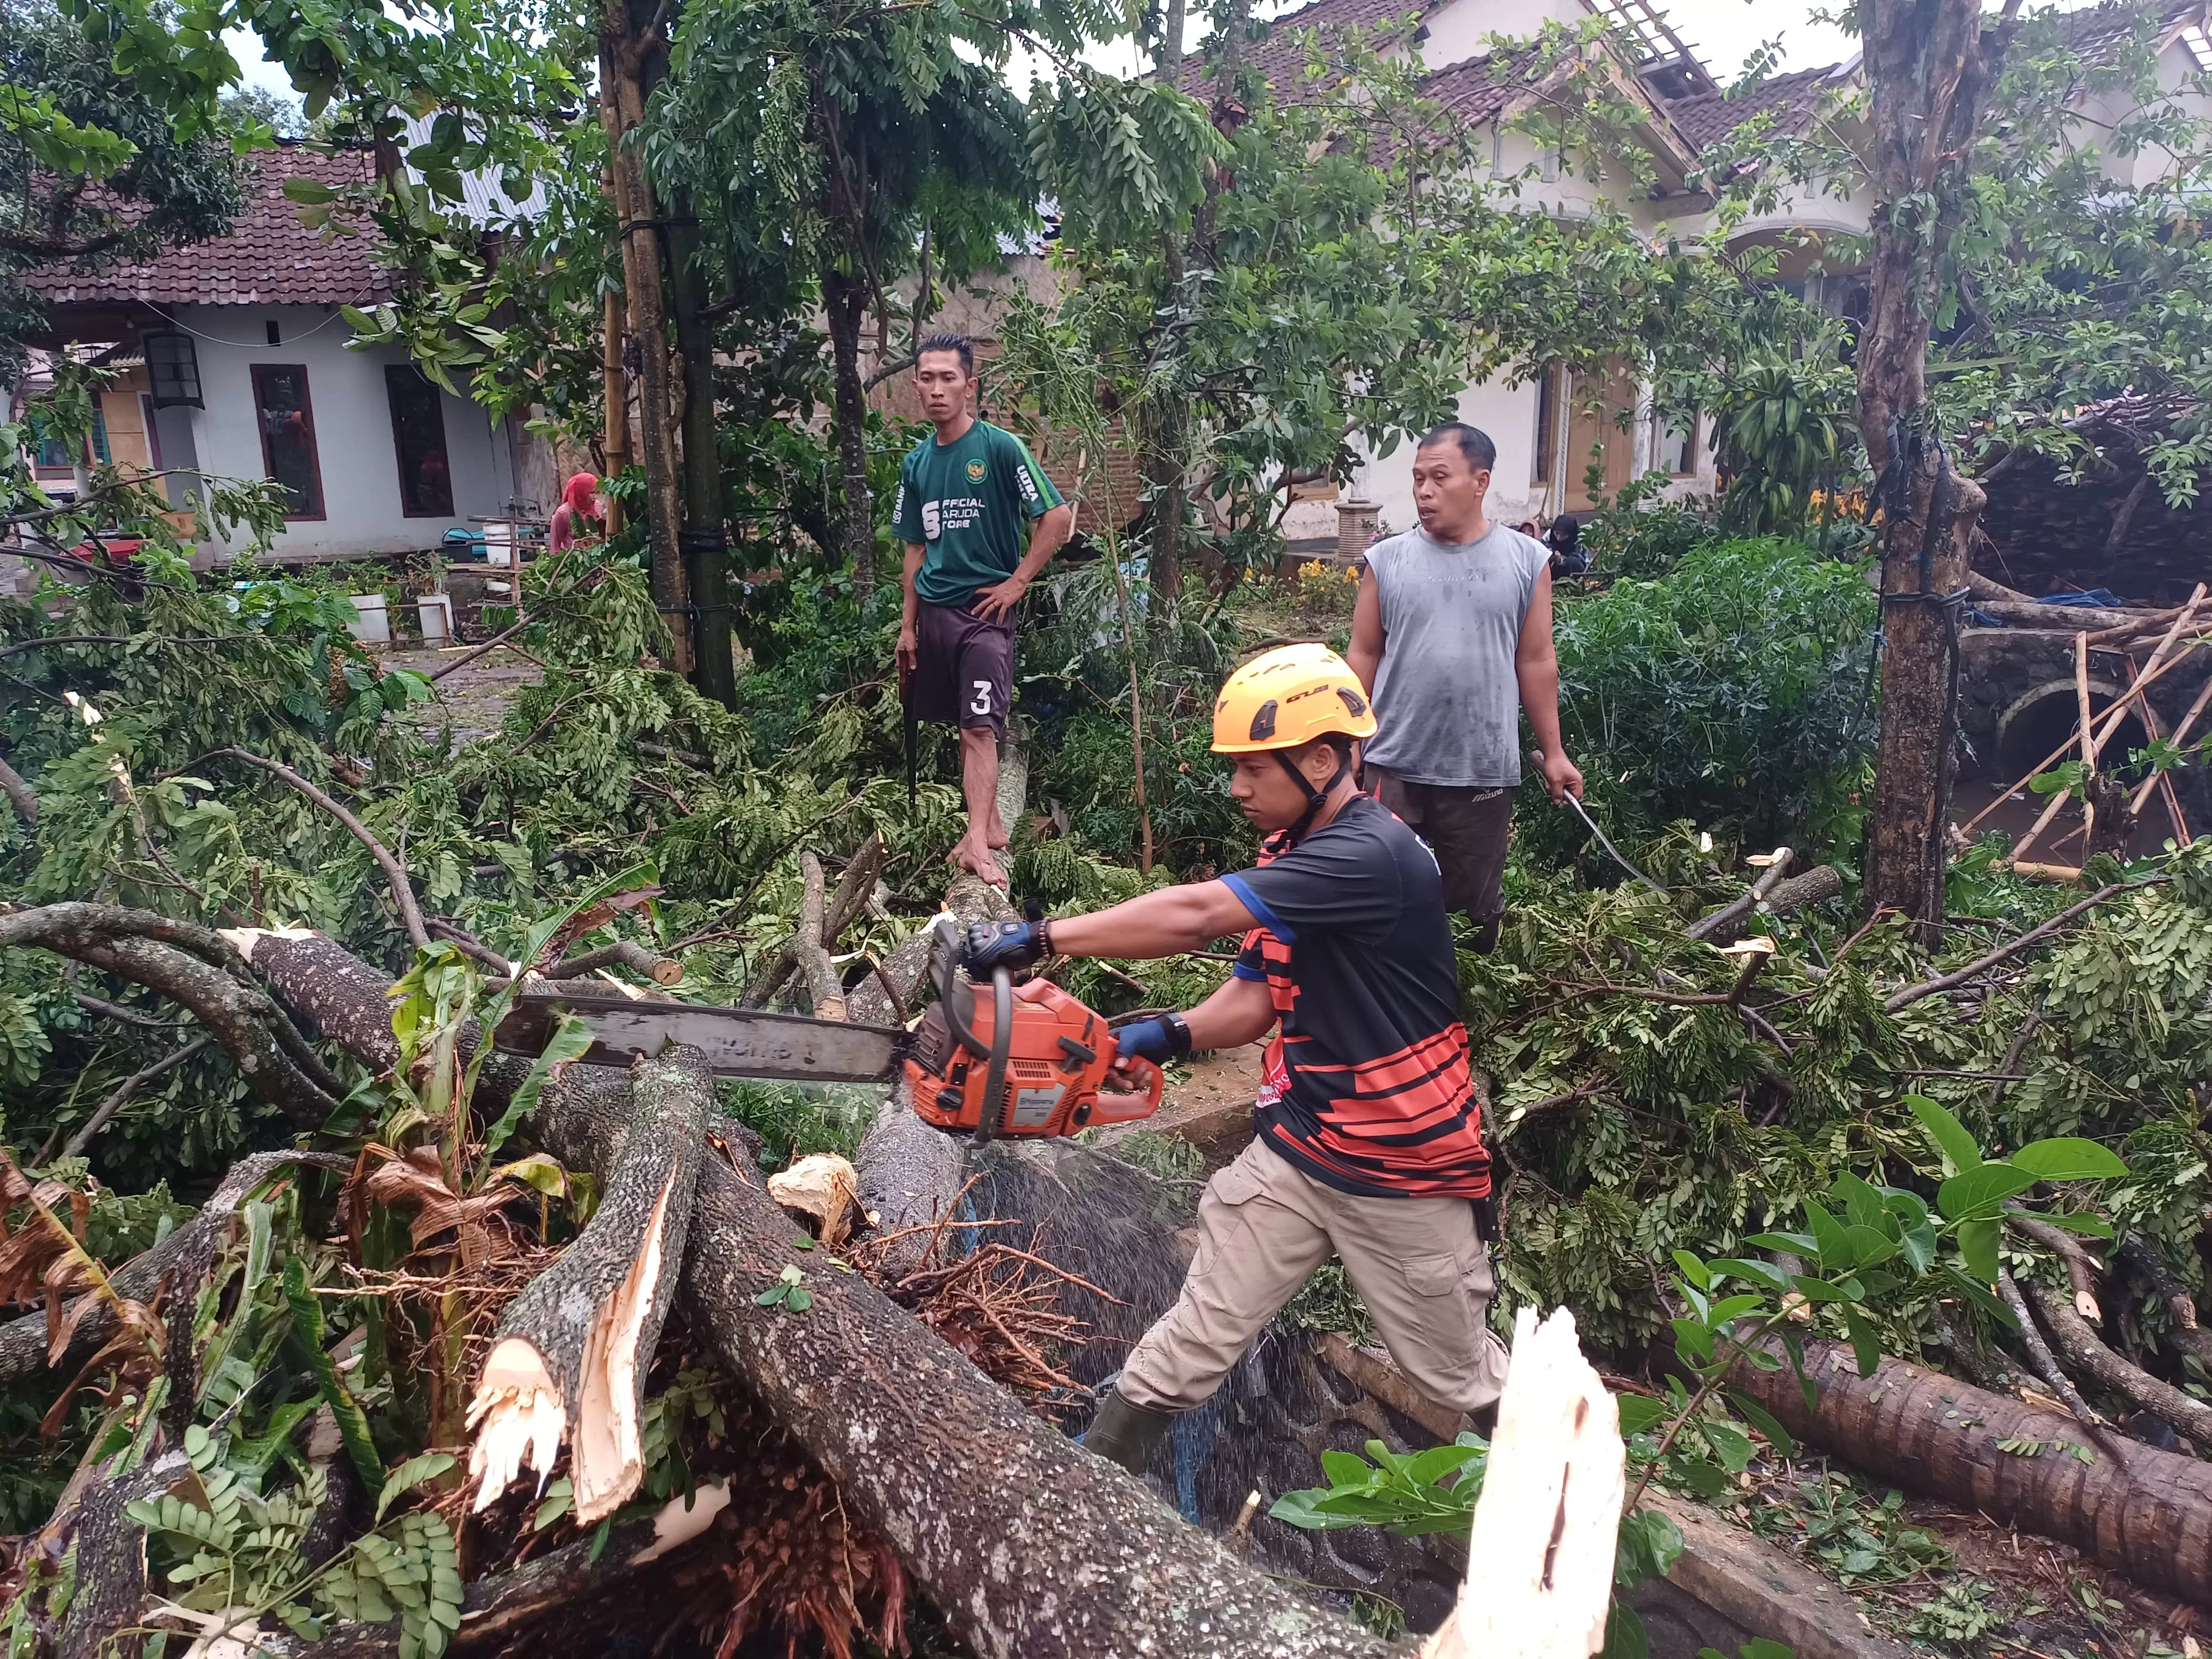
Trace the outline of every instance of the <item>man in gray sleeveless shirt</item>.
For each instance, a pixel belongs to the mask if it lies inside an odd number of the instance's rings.
[[[1370,694],[1380,729],[1364,748],[1364,781],[1371,793],[1430,843],[1442,870],[1447,908],[1465,910],[1476,927],[1479,951],[1494,945],[1504,910],[1502,876],[1510,836],[1512,792],[1522,780],[1519,714],[1527,711],[1552,799],[1583,794],[1583,776],[1565,755],[1560,736],[1548,550],[1528,536],[1486,519],[1484,503],[1496,457],[1493,441],[1474,427],[1453,422],[1424,436],[1413,462],[1418,529],[1382,540],[1368,550],[1346,659]]]

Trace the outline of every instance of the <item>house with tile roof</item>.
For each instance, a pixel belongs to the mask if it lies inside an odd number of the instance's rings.
[[[515,420],[495,428],[481,406],[432,386],[398,346],[348,349],[353,332],[338,307],[387,299],[390,282],[363,236],[325,236],[305,227],[283,190],[287,179],[307,178],[337,189],[371,177],[372,153],[286,143],[256,157],[246,207],[226,237],[168,251],[147,264],[32,271],[25,279],[48,305],[47,348],[90,357],[118,372],[101,398],[92,459],[161,473],[171,504],[186,510],[209,478],[275,479],[284,485],[291,509],[273,551],[279,562],[398,554],[438,547],[448,528],[540,514],[550,499],[550,459]],[[66,494],[75,456],[39,454],[41,479]]]
[[[1522,198],[1559,214],[1586,211],[1601,191],[1651,232],[1705,230],[1714,207],[1698,168],[1700,154],[1757,117],[1784,134],[1801,132],[1863,85],[1857,60],[1776,75],[1745,94],[1730,97],[1651,0],[1318,0],[1276,18],[1251,58],[1279,95],[1297,95],[1315,40],[1324,59],[1356,30],[1388,59],[1420,58],[1427,94],[1453,113],[1502,176],[1534,167],[1541,182]],[[1590,507],[1586,476],[1594,458],[1601,464],[1603,495],[1654,469],[1672,474],[1674,494],[1709,493],[1716,483],[1711,420],[1653,409],[1650,387],[1624,372],[1604,384],[1578,384],[1560,368],[1469,386],[1460,399],[1460,416],[1489,432],[1498,447],[1490,515],[1510,523]],[[1644,113],[1632,137],[1650,155],[1653,183],[1630,197],[1620,179],[1594,185],[1515,132],[1513,118],[1552,91],[1496,59],[1493,40],[1532,38],[1550,21],[1577,28],[1593,18],[1608,24],[1618,85]],[[1799,191],[1735,228],[1732,245],[1779,244],[1781,278],[1838,315],[1856,305],[1858,283],[1823,250],[1822,239],[1864,233],[1870,205],[1862,193]],[[2161,0],[2154,39],[2161,86],[2170,91],[2212,67],[2207,0]],[[1373,503],[1385,532],[1411,526],[1410,452],[1365,464],[1343,495]],[[2094,64],[2130,36],[2133,15],[2110,3],[2069,12],[2059,24],[2068,44]],[[1292,542],[1315,547],[1338,540],[1334,491],[1307,490],[1284,521]],[[2106,95],[2084,95],[2078,106],[2084,141],[2093,143],[2125,114]],[[2166,159],[2148,150],[2102,161],[2115,182],[2142,182]],[[1213,96],[1194,56],[1184,84],[1202,100]]]

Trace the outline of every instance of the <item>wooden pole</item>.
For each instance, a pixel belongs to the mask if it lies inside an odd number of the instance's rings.
[[[670,633],[672,665],[689,678],[694,666],[688,586],[680,553],[681,518],[667,365],[668,348],[660,256],[661,226],[639,149],[624,140],[641,122],[643,96],[639,49],[624,0],[608,0],[602,16],[600,64],[602,120],[607,132],[630,321],[639,346],[640,435],[647,479],[653,596]]]
[[[629,419],[622,346],[626,331],[626,307],[623,297],[610,290],[605,296],[603,332],[603,386],[605,409],[604,459],[608,479],[617,477],[629,464]],[[622,527],[622,510],[618,502],[609,494],[605,532],[611,538]]]

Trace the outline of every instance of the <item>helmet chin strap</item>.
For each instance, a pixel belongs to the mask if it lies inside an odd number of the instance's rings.
[[[1336,787],[1351,774],[1348,753],[1336,750],[1337,763],[1326,786],[1318,789],[1284,750],[1273,750],[1277,763],[1297,782],[1306,796],[1306,806],[1298,818],[1291,825],[1286,832],[1291,843],[1301,840]]]

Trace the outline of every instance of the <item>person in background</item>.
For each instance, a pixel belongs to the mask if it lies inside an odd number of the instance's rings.
[[[1562,514],[1553,521],[1545,541],[1550,550],[1550,572],[1554,580],[1563,576],[1579,576],[1588,572],[1591,564],[1590,555],[1581,544],[1579,520],[1572,514]]]
[[[1477,951],[1493,947],[1504,911],[1502,876],[1510,840],[1512,793],[1522,780],[1519,715],[1525,710],[1542,757],[1543,779],[1554,801],[1582,793],[1583,776],[1565,755],[1560,735],[1549,555],[1543,545],[1484,514],[1495,456],[1493,441],[1474,427],[1455,422],[1436,428],[1422,438],[1412,468],[1419,527],[1375,544],[1358,595],[1347,660],[1373,698],[1379,732],[1365,749],[1364,787],[1428,842],[1439,861],[1446,908],[1463,910],[1475,927]]]
[[[607,515],[606,504],[599,494],[599,478],[589,472],[580,472],[569,477],[551,520],[547,546],[549,553],[559,553],[587,541],[600,539]]]
[[[977,384],[972,342],[962,336],[944,332],[925,337],[917,346],[915,386],[924,413],[934,427],[903,459],[894,514],[894,533],[905,544],[903,616],[896,653],[902,699],[911,719],[957,726],[969,827],[947,859],[1002,889],[1009,880],[994,856],[1009,841],[998,810],[999,754],[1011,700],[1014,655],[1012,616],[1022,595],[1069,534],[1074,515],[1019,438],[970,414]]]

